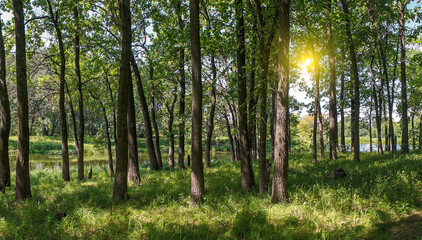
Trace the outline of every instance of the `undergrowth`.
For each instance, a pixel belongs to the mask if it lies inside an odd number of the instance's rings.
[[[129,190],[130,199],[125,202],[118,202],[112,199],[113,179],[108,177],[108,170],[103,166],[93,166],[93,179],[82,182],[76,180],[77,173],[76,168],[71,168],[71,182],[64,182],[61,178],[61,171],[52,168],[35,170],[31,172],[32,199],[15,203],[13,186],[0,196],[0,239],[72,239],[76,238],[97,239],[363,239],[388,239],[392,236],[388,230],[405,217],[420,209],[420,204],[422,185],[422,157],[420,153],[406,156],[394,155],[379,156],[372,153],[362,154],[362,162],[354,163],[350,154],[340,154],[339,160],[331,161],[324,159],[315,164],[310,164],[311,154],[293,154],[290,159],[289,182],[290,203],[273,204],[269,194],[260,195],[255,192],[248,193],[241,189],[239,163],[223,160],[213,161],[211,169],[205,169],[205,203],[196,207],[190,207],[190,170],[182,170],[150,172],[147,166],[141,167],[141,183],[130,183]],[[344,168],[347,173],[347,178],[335,180],[332,178],[333,170],[338,167]],[[55,219],[55,211],[65,211],[67,216],[62,220]],[[255,169],[259,169],[255,161]]]

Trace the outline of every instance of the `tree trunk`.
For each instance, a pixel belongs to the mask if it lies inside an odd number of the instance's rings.
[[[5,191],[5,188],[11,186],[10,169],[9,154],[8,150],[9,146],[9,138],[11,125],[10,106],[8,95],[7,87],[6,74],[6,68],[5,49],[2,32],[2,25],[1,14],[0,17],[0,109],[1,113],[0,132],[0,191]]]
[[[313,156],[312,159],[312,163],[316,163],[317,161],[317,119],[318,113],[317,100],[315,97],[314,108],[314,114],[312,134],[312,152]]]
[[[277,115],[275,127],[275,145],[274,174],[272,190],[272,202],[289,202],[288,187],[288,155],[289,136],[288,132],[289,114],[289,104],[288,100],[289,86],[289,52],[290,30],[290,0],[280,0],[279,12],[279,26],[278,49],[278,57],[276,67],[278,74],[278,82],[276,100],[276,109]]]
[[[346,30],[349,46],[350,55],[352,63],[352,67],[354,79],[354,102],[355,106],[354,119],[353,131],[354,137],[353,141],[354,153],[354,161],[359,163],[360,159],[360,149],[359,122],[360,106],[359,79],[359,75],[356,58],[355,49],[352,36],[350,22],[350,16],[346,2],[346,0],[341,0],[342,6],[343,6],[343,10],[346,15]]]
[[[406,54],[405,31],[405,24],[404,13],[406,9],[406,4],[402,3],[402,0],[397,0],[399,13],[399,19],[398,17],[399,27],[400,40],[401,58],[401,78],[402,100],[401,98],[402,106],[402,138],[401,149],[403,154],[409,153],[408,125],[408,121],[407,110],[408,112],[407,103],[407,94],[406,71]]]
[[[113,94],[113,93],[110,82],[108,76],[107,71],[106,73],[106,81],[108,92],[109,92],[110,100],[112,103],[112,110],[113,116],[112,114],[113,120],[113,134],[116,147],[117,145],[117,129],[116,122],[117,124],[116,117],[116,113],[115,100]]]
[[[168,129],[169,135],[168,134],[169,140],[169,157],[168,155],[169,167],[170,169],[174,169],[174,154],[175,150],[174,135],[173,129],[174,115],[174,107],[177,100],[177,96],[178,95],[174,94],[173,100],[170,106],[166,105],[169,115],[168,125]]]
[[[79,151],[77,152],[78,162],[78,180],[84,180],[84,111],[83,98],[82,85],[80,65],[80,33],[81,31],[79,21],[79,14],[77,5],[74,9],[74,17],[76,22],[75,43],[75,71],[77,84],[78,102],[78,107],[79,129],[78,131],[79,135],[79,140],[78,145]],[[76,131],[76,129],[73,130]]]
[[[90,92],[90,95],[97,101],[101,108],[103,116],[105,123],[105,129],[107,141],[108,157],[109,172],[109,176],[112,177],[114,176],[113,162],[112,151],[112,147],[110,134],[109,127],[109,123],[105,106],[104,105],[100,100],[100,99],[96,97]]]
[[[422,114],[420,115],[419,130],[419,150],[421,150],[422,148]]]
[[[71,118],[73,130],[73,134],[76,151],[77,156],[79,156],[79,142],[77,133],[76,120],[76,119],[74,111],[73,102],[71,98],[67,83],[68,82],[65,82],[65,86],[66,94],[68,98],[69,108],[70,108]]]
[[[374,151],[373,150],[372,137],[372,99],[373,99],[371,95],[370,110],[368,116],[369,114],[369,129],[370,145],[370,152]]]
[[[343,45],[341,49],[342,65],[341,83],[340,98],[340,105],[341,125],[340,135],[341,147],[343,153],[347,152],[346,151],[345,138],[345,129],[344,110],[344,93],[345,85],[344,87],[345,75],[344,71],[345,59],[345,53]]]
[[[381,115],[379,111],[377,94],[376,93],[375,79],[375,75],[373,67],[373,64],[375,56],[375,51],[376,45],[374,41],[371,57],[370,69],[371,75],[372,94],[372,98],[374,102],[375,111],[376,115],[377,138],[378,140],[378,152],[379,154],[383,154],[382,144],[381,135]]]
[[[202,92],[201,69],[201,50],[200,43],[199,0],[191,0],[189,5],[190,13],[190,30],[191,52],[192,74],[192,117],[191,154],[192,158],[191,173],[191,204],[198,204],[203,202],[204,188],[204,179],[202,153],[202,110]]]
[[[412,135],[412,148],[413,150],[416,149],[416,138],[415,134],[414,121],[415,113],[412,113],[411,119]]]
[[[211,65],[212,73],[211,94],[211,105],[209,121],[208,128],[206,144],[205,157],[205,168],[207,168],[211,167],[211,155],[210,157],[211,143],[214,126],[214,118],[216,106],[216,86],[217,74],[215,60],[215,51],[213,51],[211,55]]]
[[[185,62],[184,57],[184,52],[185,50],[183,46],[179,49],[180,53],[179,65],[180,81],[180,86],[179,109],[179,116],[180,120],[179,127],[179,131],[178,164],[178,168],[183,169],[185,168],[184,162],[185,150],[185,93],[185,71],[184,66]],[[182,1],[180,0],[177,3],[177,8],[179,28],[180,34],[183,34],[184,28],[184,23],[182,17],[181,7]]]
[[[257,129],[256,124],[257,102],[255,90],[255,83],[257,68],[256,59],[255,54],[252,54],[250,75],[249,90],[249,97],[248,114],[249,138],[251,150],[251,159],[253,160],[257,158]],[[253,31],[252,42],[251,44],[253,53],[257,52],[258,48],[257,47],[258,42],[257,39],[257,22],[255,19],[252,27]]]
[[[226,121],[226,126],[229,139],[230,149],[230,150],[232,161],[236,161],[235,151],[234,146],[233,137],[231,133],[230,121],[229,123],[229,121],[227,112],[224,112],[224,117]]]
[[[336,72],[335,53],[335,49],[334,42],[332,34],[331,17],[331,0],[328,0],[328,26],[327,30],[328,42],[328,55],[329,59],[330,79],[330,86],[329,115],[329,122],[330,130],[329,134],[330,152],[330,159],[337,160],[337,137],[338,133],[337,116],[337,111],[336,88]]]
[[[127,180],[128,172],[128,131],[127,120],[129,96],[129,92],[131,81],[132,81],[130,68],[131,62],[131,21],[130,0],[119,0],[119,10],[122,27],[121,29],[122,47],[120,65],[120,74],[118,94],[117,125],[117,136],[116,159],[116,169],[113,193],[113,198],[116,198],[120,200],[124,200],[128,198]]]
[[[155,106],[155,87],[153,83],[154,79],[154,70],[152,64],[150,67],[150,79],[151,99],[151,120],[153,125],[155,136],[155,146],[157,161],[160,169],[164,168],[163,167],[162,164],[162,160],[160,148],[160,140],[159,131],[156,119]]]
[[[60,82],[59,99],[60,121],[60,127],[62,142],[62,178],[66,181],[70,181],[69,162],[68,136],[67,122],[66,118],[65,99],[65,85],[66,63],[63,40],[62,37],[62,33],[58,23],[58,14],[53,12],[50,0],[47,0],[48,6],[49,8],[50,18],[54,26],[56,33],[57,40],[58,40],[60,56]]]
[[[128,118],[127,117],[128,125],[128,146],[129,150],[128,169],[128,181],[140,182],[139,163],[138,158],[139,160],[138,153],[137,143],[136,124],[136,118],[134,98],[133,89],[133,84],[131,80],[128,87],[128,110],[127,114]]]
[[[143,114],[145,124],[146,136],[147,145],[150,164],[150,169],[153,170],[158,170],[160,169],[159,164],[157,160],[156,154],[153,142],[151,122],[148,109],[145,95],[139,71],[138,66],[133,55],[133,53],[131,53],[131,57],[130,59],[133,71],[134,71],[136,79],[137,85],[138,94],[140,99],[142,112]]]
[[[240,152],[241,174],[242,189],[249,191],[255,189],[255,184],[252,165],[250,155],[250,146],[248,138],[247,104],[247,97],[246,80],[245,69],[246,63],[245,59],[246,55],[245,50],[245,35],[243,11],[243,0],[236,0],[235,4],[237,47],[237,60],[238,82],[238,97],[239,119]]]
[[[23,0],[13,0],[13,5],[15,21],[16,51],[16,69],[17,91],[18,119],[18,143],[16,163],[16,188],[15,199],[18,200],[29,198],[31,198],[30,178],[29,169],[29,137],[28,114],[28,103],[27,84],[26,61],[26,51],[24,18],[23,5]]]

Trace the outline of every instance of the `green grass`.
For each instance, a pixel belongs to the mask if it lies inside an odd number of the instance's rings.
[[[212,168],[205,170],[205,203],[197,207],[189,207],[190,170],[150,172],[147,167],[141,167],[141,184],[130,184],[129,191],[130,199],[125,202],[117,202],[112,199],[113,179],[107,176],[108,172],[104,166],[94,166],[93,171],[93,179],[85,182],[78,182],[76,168],[71,169],[72,182],[61,181],[61,170],[41,169],[30,172],[33,198],[22,202],[14,202],[13,186],[0,196],[0,239],[73,239],[77,238],[96,239],[362,239],[386,239],[406,237],[412,239],[422,236],[422,217],[418,218],[421,206],[422,188],[422,159],[421,152],[405,156],[397,156],[391,155],[379,156],[373,153],[362,154],[362,162],[354,163],[350,154],[340,154],[340,159],[335,161],[324,159],[316,164],[311,164],[311,154],[291,154],[289,176],[289,189],[291,202],[287,204],[272,204],[269,195],[260,195],[254,192],[248,193],[241,190],[239,164],[228,161],[213,161]],[[348,175],[346,179],[334,180],[332,174],[335,167],[343,167]],[[60,221],[54,218],[55,211],[66,211],[67,217]],[[258,170],[256,161],[254,170]]]

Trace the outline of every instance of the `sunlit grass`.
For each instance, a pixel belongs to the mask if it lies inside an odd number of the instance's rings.
[[[289,182],[290,204],[271,204],[270,194],[260,195],[254,192],[248,193],[241,190],[239,164],[224,160],[220,160],[212,162],[213,168],[205,170],[205,203],[197,207],[190,207],[190,170],[181,170],[152,172],[146,167],[141,168],[141,184],[130,183],[129,190],[130,199],[125,202],[117,202],[112,199],[113,179],[108,177],[108,170],[102,166],[93,166],[93,179],[82,182],[76,180],[77,173],[76,168],[71,168],[71,182],[67,183],[61,180],[61,171],[52,169],[38,169],[31,172],[31,181],[33,198],[23,202],[14,202],[13,186],[0,196],[0,238],[11,239],[25,239],[29,238],[48,239],[54,238],[67,239],[79,238],[98,239],[358,239],[362,238],[375,239],[389,239],[388,226],[393,226],[405,216],[419,210],[422,186],[422,158],[420,153],[407,156],[392,155],[380,156],[373,153],[362,154],[362,162],[354,163],[352,154],[340,154],[340,159],[335,161],[324,159],[316,164],[310,164],[311,154],[292,155],[290,161]],[[348,175],[345,179],[333,180],[332,174],[335,167],[343,167]],[[55,211],[66,211],[67,217],[60,221],[54,218]]]

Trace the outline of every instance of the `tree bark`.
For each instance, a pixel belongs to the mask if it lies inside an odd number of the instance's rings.
[[[376,115],[377,138],[378,142],[378,152],[379,154],[383,154],[382,144],[381,135],[381,115],[379,111],[378,100],[376,92],[375,77],[374,69],[373,68],[373,64],[375,56],[375,52],[376,44],[374,41],[371,57],[370,69],[371,75],[372,96],[372,98],[374,102],[375,111]]]
[[[341,122],[340,139],[342,152],[344,153],[346,152],[345,137],[345,128],[344,109],[344,95],[345,85],[344,87],[345,81],[345,72],[344,74],[345,68],[345,53],[344,48],[342,45],[341,52],[342,66],[341,81],[340,100],[340,108]]]
[[[184,161],[185,151],[185,94],[185,71],[184,66],[185,62],[184,58],[185,54],[184,52],[185,50],[183,46],[179,49],[180,53],[179,64],[180,81],[180,85],[179,108],[179,116],[180,120],[179,125],[179,130],[178,163],[178,168],[185,169]],[[182,1],[180,0],[177,3],[177,8],[179,28],[180,33],[182,36],[184,29],[184,23],[182,17],[181,7]]]
[[[134,98],[133,89],[133,84],[131,80],[128,86],[128,108],[127,112],[128,134],[128,146],[129,150],[128,169],[128,181],[140,182],[140,178],[139,167],[137,142],[136,125],[136,118]]]
[[[68,134],[66,115],[65,102],[65,83],[66,65],[66,61],[61,29],[60,29],[58,21],[58,14],[53,12],[51,1],[47,0],[50,16],[50,20],[52,21],[54,28],[56,32],[56,37],[58,41],[59,46],[60,58],[60,82],[59,99],[60,121],[60,126],[62,142],[62,178],[66,181],[70,181],[69,164]]]
[[[16,69],[17,91],[18,117],[18,144],[16,166],[16,188],[15,199],[18,200],[29,198],[31,198],[30,178],[29,169],[29,137],[28,114],[28,101],[27,84],[26,61],[26,51],[24,18],[23,5],[23,0],[13,0],[13,5],[15,22],[16,50]]]
[[[131,53],[131,57],[130,59],[133,71],[134,71],[136,79],[137,85],[138,94],[140,99],[143,116],[145,124],[146,136],[147,145],[150,164],[150,170],[158,170],[160,169],[159,164],[157,160],[156,154],[153,142],[151,122],[145,95],[139,71],[138,66],[133,55],[133,53]]]
[[[369,129],[370,145],[370,152],[374,151],[373,150],[372,137],[372,101],[373,97],[371,96],[370,108],[369,112],[368,116],[369,114]]]
[[[151,120],[153,125],[155,136],[155,146],[157,161],[160,169],[162,169],[163,168],[162,163],[162,158],[160,148],[160,140],[159,131],[156,119],[155,106],[155,87],[153,82],[154,80],[154,70],[152,64],[150,67],[150,79],[151,99]]]
[[[9,154],[8,150],[9,146],[9,138],[11,125],[10,106],[8,95],[7,87],[6,74],[6,66],[5,49],[2,32],[2,25],[1,14],[0,17],[0,109],[1,113],[0,132],[0,191],[5,191],[5,188],[11,186],[10,169]]]
[[[205,157],[205,168],[207,168],[211,167],[211,157],[210,155],[212,136],[214,128],[214,120],[216,105],[216,86],[217,74],[215,62],[215,51],[213,51],[211,55],[211,67],[212,73],[211,94],[211,103],[210,114],[208,124],[208,128],[206,144]]]
[[[118,94],[117,125],[117,136],[116,159],[116,169],[113,193],[113,198],[124,200],[128,198],[127,180],[128,172],[128,133],[127,118],[128,110],[129,88],[131,81],[131,73],[130,69],[131,63],[131,39],[132,35],[131,30],[131,21],[130,0],[119,0],[119,13],[122,25],[121,31],[122,47],[120,65],[120,74]]]
[[[330,88],[329,112],[329,122],[330,130],[329,134],[330,152],[330,159],[337,160],[337,137],[338,133],[337,116],[337,111],[336,88],[336,70],[335,55],[335,51],[334,40],[332,35],[331,14],[331,0],[328,0],[327,4],[328,14],[328,25],[327,29],[328,43],[328,50],[330,78],[330,85],[329,90]]]
[[[353,131],[354,137],[353,141],[354,153],[354,161],[359,163],[360,159],[360,151],[359,120],[360,122],[359,116],[360,112],[360,108],[359,75],[356,58],[355,49],[352,36],[350,22],[350,15],[346,1],[347,0],[341,0],[342,6],[343,6],[343,10],[346,15],[346,30],[349,46],[350,56],[352,63],[352,67],[354,79],[354,103],[355,105]]]
[[[116,124],[117,122],[116,117],[116,113],[115,100],[113,94],[113,93],[110,82],[108,76],[107,71],[106,74],[106,81],[108,92],[109,92],[110,100],[112,103],[112,110],[113,116],[112,114],[113,120],[113,135],[115,143],[116,147],[117,145],[117,128]]]
[[[411,119],[412,135],[412,148],[413,150],[416,149],[416,138],[415,134],[414,121],[415,113],[412,113]]]
[[[173,100],[170,106],[167,103],[166,106],[167,109],[169,114],[168,126],[169,150],[169,157],[168,155],[169,167],[170,169],[174,169],[174,154],[175,150],[174,135],[173,129],[174,115],[174,107],[176,103],[177,99],[177,95],[175,94],[174,93]]]
[[[407,106],[407,94],[406,71],[406,54],[405,31],[405,24],[404,13],[406,9],[406,4],[402,3],[402,0],[397,0],[398,6],[399,16],[398,20],[399,26],[400,44],[401,54],[401,78],[402,100],[401,98],[402,106],[402,138],[401,149],[403,154],[409,153],[408,125]]]
[[[419,130],[419,150],[421,150],[422,148],[422,114],[420,115]]]
[[[257,102],[255,90],[255,85],[257,69],[256,58],[255,54],[252,54],[250,75],[249,90],[249,100],[248,111],[249,117],[248,115],[249,138],[251,150],[251,159],[253,160],[257,158],[257,128],[256,126],[257,122],[256,117],[257,119]],[[258,49],[257,44],[258,44],[257,37],[257,21],[255,19],[252,27],[253,31],[252,42],[251,44],[253,53],[257,52]]]
[[[278,57],[276,67],[278,74],[278,81],[276,97],[276,109],[277,115],[275,127],[275,145],[274,174],[272,190],[272,202],[289,202],[288,187],[288,159],[289,155],[288,151],[289,139],[288,129],[289,119],[289,104],[288,100],[289,86],[289,52],[290,30],[290,0],[279,0],[280,5],[279,8],[279,26],[278,49]]]
[[[236,158],[234,144],[233,136],[232,136],[230,123],[229,121],[227,112],[225,111],[223,114],[226,121],[226,126],[229,139],[230,149],[230,150],[232,161],[236,161]]]
[[[235,0],[235,8],[237,47],[237,54],[238,88],[238,97],[239,119],[240,154],[241,172],[241,176],[242,188],[247,191],[251,191],[255,188],[255,184],[252,165],[250,155],[251,154],[249,140],[248,132],[247,109],[247,99],[246,78],[245,69],[246,65],[245,40],[245,35],[243,11],[243,0]]]
[[[190,13],[190,30],[191,52],[192,74],[192,117],[191,154],[192,158],[191,173],[191,204],[198,204],[203,202],[204,188],[204,179],[202,153],[202,117],[203,113],[202,104],[202,92],[201,69],[201,48],[200,43],[199,0],[191,0],[189,5]]]
[[[84,180],[84,121],[85,123],[84,116],[83,94],[82,89],[82,82],[80,66],[80,32],[81,32],[79,20],[79,13],[77,5],[74,9],[74,17],[76,22],[75,43],[75,70],[77,86],[78,102],[78,108],[79,128],[78,132],[79,138],[78,145],[79,151],[77,152],[78,164],[78,180]],[[76,129],[73,130],[76,131]]]
[[[65,86],[66,94],[68,98],[68,101],[71,115],[71,119],[73,130],[73,134],[74,140],[77,156],[79,156],[79,142],[77,133],[76,120],[75,114],[74,111],[73,102],[71,98],[69,89],[68,88],[67,82],[65,82]]]

